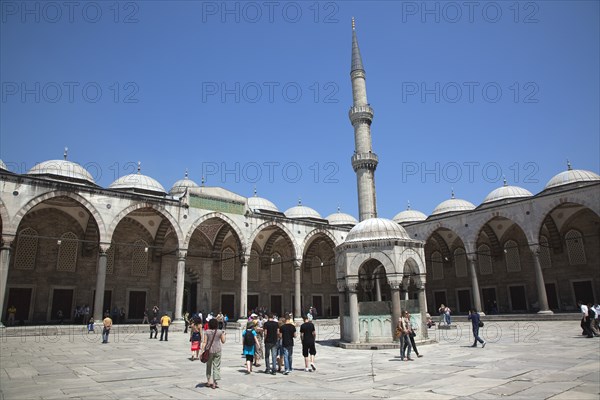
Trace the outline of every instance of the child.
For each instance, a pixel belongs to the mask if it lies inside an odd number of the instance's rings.
[[[150,339],[153,339],[152,334],[154,331],[154,339],[157,339],[158,330],[157,328],[158,320],[156,316],[154,316],[150,322]]]
[[[94,318],[95,317],[91,316],[88,322],[88,335],[90,332],[95,333],[94,328]]]

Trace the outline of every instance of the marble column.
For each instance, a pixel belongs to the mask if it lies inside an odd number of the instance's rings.
[[[392,302],[392,306],[391,333],[393,339],[395,336],[395,331],[398,321],[401,316],[400,290],[402,283],[400,282],[390,280],[389,283],[391,291]]]
[[[358,283],[348,283],[349,301],[349,314],[350,326],[348,327],[350,331],[350,343],[360,343],[359,332],[359,325],[358,302],[358,298],[357,294],[358,288]]]
[[[248,310],[248,298],[247,300],[248,294],[248,261],[249,257],[242,257],[241,260],[242,265],[241,266],[241,270],[240,303],[240,307],[239,316],[240,320],[247,320],[248,316],[247,314]]]
[[[485,315],[484,311],[482,307],[479,286],[477,274],[476,269],[477,271],[476,264],[477,258],[475,254],[473,254],[468,257],[469,265],[469,272],[471,276],[471,283],[472,289],[471,287],[473,302],[473,306],[480,315]]]
[[[403,296],[403,300],[408,301],[409,299],[409,291],[408,291],[410,283],[410,278],[404,278],[402,282]]]
[[[174,321],[183,321],[182,314],[184,292],[185,272],[185,262],[187,251],[185,250],[179,250],[178,253],[177,263],[176,278],[176,297],[175,302]]]
[[[539,308],[538,314],[553,314],[553,312],[549,309],[546,290],[545,285],[543,274],[539,257],[540,250],[538,245],[530,245],[530,248],[533,254],[534,268],[535,273],[538,296]]]
[[[110,246],[111,245],[105,244],[100,244],[98,251],[99,251],[97,265],[96,290],[95,289],[94,307],[93,314],[95,322],[101,322],[104,317],[104,312],[103,308],[104,302],[104,296],[106,279],[107,259],[107,252]]]
[[[420,328],[421,336],[424,340],[428,338],[427,317],[426,318],[427,310],[427,303],[425,289],[426,278],[425,274],[421,274],[417,279],[416,283],[418,296],[418,300],[420,313]]]
[[[339,295],[339,312],[340,340],[344,340],[344,334],[345,330],[344,325],[345,317],[344,319],[345,313],[345,302],[346,296],[345,296],[347,288],[344,279],[338,279],[337,283],[337,287]]]
[[[302,260],[298,260],[300,259],[294,261],[294,294],[294,318],[297,319],[302,318],[301,301],[301,270]],[[321,309],[319,312],[323,312]]]
[[[381,285],[380,278],[376,276],[375,281],[376,298],[375,300],[379,302],[382,301],[381,290]]]
[[[7,289],[7,282],[10,260],[12,250],[11,245],[14,240],[14,236],[8,236],[6,235],[2,237],[2,245],[0,249],[0,317],[2,316],[2,312],[8,307],[4,303],[6,297]],[[4,326],[0,320],[0,327]]]

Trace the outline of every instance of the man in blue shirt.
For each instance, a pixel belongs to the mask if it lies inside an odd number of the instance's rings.
[[[477,347],[477,342],[481,343],[482,344],[482,348],[486,346],[486,342],[482,340],[479,336],[480,321],[480,317],[476,310],[472,309],[469,312],[469,314],[468,319],[471,321],[472,325],[473,335],[475,340],[473,345],[470,347]]]

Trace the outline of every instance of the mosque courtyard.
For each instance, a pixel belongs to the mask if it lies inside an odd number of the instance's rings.
[[[0,399],[41,399],[206,398],[300,398],[315,399],[346,398],[443,399],[598,399],[600,395],[600,339],[583,337],[577,321],[519,321],[488,322],[482,330],[487,347],[471,348],[472,338],[469,323],[457,322],[457,329],[445,330],[430,329],[428,334],[438,342],[419,346],[422,358],[401,362],[397,349],[377,350],[344,350],[334,345],[339,336],[339,326],[327,321],[318,321],[317,368],[316,372],[305,372],[299,340],[294,349],[293,374],[264,375],[264,361],[250,376],[244,373],[239,330],[227,329],[227,342],[224,346],[219,389],[205,388],[205,366],[198,361],[190,361],[188,336],[179,331],[170,332],[168,343],[148,339],[147,326],[139,325],[118,326],[106,345],[101,345],[99,332],[88,336],[82,326],[62,326],[60,336],[55,326],[45,327],[7,328],[0,333]]]

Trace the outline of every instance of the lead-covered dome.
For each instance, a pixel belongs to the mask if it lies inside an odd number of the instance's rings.
[[[190,188],[196,188],[200,187],[199,185],[188,177],[188,173],[186,170],[184,179],[179,180],[175,182],[169,192],[172,195],[181,194],[185,193],[186,190]]]
[[[27,172],[27,175],[31,175],[50,178],[51,179],[69,182],[96,185],[95,181],[89,172],[79,164],[66,160],[66,152],[64,160],[49,160],[37,164]]]
[[[437,206],[434,210],[431,215],[437,215],[452,212],[460,212],[469,211],[475,209],[475,205],[468,201],[461,199],[456,199],[453,191],[450,199],[445,201],[444,201]]]
[[[393,217],[393,221],[399,224],[415,222],[418,222],[426,220],[427,216],[423,213],[417,210],[413,210],[409,208],[408,209],[400,212]]]
[[[353,226],[359,223],[352,215],[345,213],[341,212],[339,208],[338,208],[337,212],[330,215],[326,217],[330,225],[351,225]]]
[[[302,205],[299,200],[298,205],[290,208],[284,212],[285,216],[289,218],[311,218],[322,219],[321,215],[315,210],[309,207]]]
[[[140,174],[141,168],[138,162],[138,170],[137,174],[131,174],[121,177],[113,182],[109,187],[111,189],[131,191],[144,194],[159,195],[165,195],[166,192],[163,186],[156,180],[148,176]]]
[[[600,176],[592,171],[572,169],[571,165],[568,161],[568,169],[554,176],[545,186],[545,190],[561,186],[579,182],[600,181]]]
[[[264,198],[257,196],[256,189],[254,192],[254,196],[247,199],[247,204],[248,208],[254,212],[258,210],[258,211],[262,210],[274,212],[279,212],[278,208],[270,201]]]
[[[517,186],[513,186],[507,185],[507,182],[505,178],[503,186],[496,189],[489,193],[483,201],[482,204],[494,202],[500,200],[515,199],[529,197],[533,196],[533,194],[527,190],[523,188]]]
[[[373,240],[390,240],[408,239],[410,238],[405,229],[395,222],[391,220],[382,218],[370,218],[359,223],[350,230],[344,242],[372,241]]]

